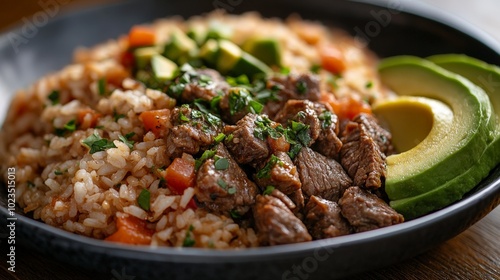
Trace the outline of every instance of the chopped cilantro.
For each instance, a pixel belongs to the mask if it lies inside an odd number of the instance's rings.
[[[239,86],[250,86],[250,82],[247,75],[246,77],[244,74],[237,77],[227,77],[226,80],[228,84],[234,87]]]
[[[311,66],[310,71],[313,73],[318,74],[322,68],[321,65],[317,64],[315,64]]]
[[[129,139],[133,137],[134,136],[135,136],[136,133],[134,132],[129,132],[131,133],[127,133],[125,136],[126,139],[131,140]]]
[[[195,245],[195,240],[193,234],[194,226],[192,225],[191,224],[186,232],[186,234],[183,243],[183,247],[191,247]]]
[[[188,122],[191,120],[181,111],[180,110],[179,120],[183,122]]]
[[[229,97],[229,110],[231,115],[233,115],[239,112],[247,107],[250,98],[250,94],[247,89],[241,88],[233,88],[229,94],[228,99]]]
[[[270,194],[274,191],[275,187],[270,185],[268,186],[267,186],[263,193],[263,195],[272,195]]]
[[[221,125],[221,119],[217,116],[213,114],[209,113],[207,114],[206,115],[206,121],[212,125],[212,126],[216,127]]]
[[[277,139],[284,135],[283,134],[285,130],[281,125],[279,125],[274,128],[271,125],[272,121],[268,118],[265,116],[258,116],[255,121],[256,128],[254,129],[254,133],[253,133],[255,137],[261,140],[265,140],[267,136],[268,136],[272,137],[270,138]]]
[[[107,94],[107,83],[106,78],[102,78],[98,80],[98,91],[100,96],[103,96]]]
[[[299,153],[303,146],[300,144],[292,144],[288,153],[288,154],[291,159],[294,159],[298,153]]]
[[[133,149],[134,141],[129,140],[125,135],[125,137],[121,135],[118,136],[118,137],[120,141],[126,144],[129,148],[131,150]]]
[[[328,110],[324,110],[318,117],[318,119],[322,121],[322,128],[325,129],[331,126],[332,126],[332,113]]]
[[[214,163],[216,171],[217,170],[224,170],[228,169],[229,165],[229,163],[228,159],[224,158],[218,158]]]
[[[146,189],[143,189],[139,195],[137,199],[137,202],[141,208],[147,211],[151,210],[150,209],[150,191]]]
[[[64,173],[64,171],[59,170],[55,170],[54,173],[56,175],[63,175]]]
[[[286,75],[290,74],[290,70],[291,71],[289,67],[281,67],[280,69],[280,73],[284,75]]]
[[[60,92],[57,90],[53,90],[48,96],[47,98],[50,100],[52,105],[55,105],[60,103]]]
[[[215,150],[205,150],[199,159],[195,160],[195,169],[199,169],[199,168],[203,163],[206,160],[215,156],[216,152]]]
[[[97,132],[93,132],[95,133],[91,135],[81,142],[89,148],[90,148],[90,154],[91,154],[111,148],[116,148],[116,147],[113,142],[113,141],[101,138],[99,134]]]
[[[249,103],[250,112],[256,114],[260,114],[262,111],[264,106],[260,103],[254,100],[250,100]]]
[[[302,95],[306,93],[307,93],[308,89],[307,83],[304,81],[300,80],[298,81],[297,81],[296,85],[296,89],[299,94]]]
[[[369,89],[373,87],[373,82],[372,81],[368,81],[365,85],[365,88]]]
[[[191,118],[194,119],[199,119],[203,117],[203,113],[200,111],[193,109],[192,108],[191,114]]]
[[[241,214],[240,214],[235,210],[233,209],[229,211],[230,216],[234,219],[240,219],[242,218]]]
[[[113,117],[115,122],[116,122],[120,119],[126,117],[126,115],[124,114],[118,114],[115,108],[113,111]]]
[[[223,179],[219,178],[217,181],[217,184],[222,188],[226,190],[228,186],[228,185]]]
[[[55,134],[58,136],[63,136],[68,132],[72,132],[76,130],[76,120],[74,119],[72,119],[65,124],[63,128],[55,128]]]
[[[271,155],[270,159],[267,162],[264,167],[260,170],[258,172],[255,176],[259,179],[266,178],[270,178],[271,176],[271,171],[274,166],[279,162],[281,161],[279,158],[274,155]]]

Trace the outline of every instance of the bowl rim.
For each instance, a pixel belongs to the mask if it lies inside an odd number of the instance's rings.
[[[500,196],[500,177],[491,178],[491,174],[485,180],[492,180],[479,190],[473,189],[469,196],[442,209],[410,221],[395,225],[370,231],[332,238],[319,240],[303,243],[274,246],[232,250],[213,250],[198,248],[156,247],[119,244],[91,238],[57,228],[18,213],[15,216],[20,223],[27,227],[35,228],[62,240],[85,246],[91,251],[129,259],[146,259],[150,261],[163,261],[167,260],[174,263],[204,263],[209,259],[211,263],[237,263],[242,262],[274,260],[278,258],[290,258],[296,256],[301,256],[312,251],[327,248],[335,249],[357,243],[369,243],[382,238],[389,238],[432,224],[437,224],[453,216],[458,212],[467,210],[474,207],[476,203],[489,198],[493,198]],[[404,1],[404,8],[401,12],[413,15],[448,26],[474,39],[500,54],[500,42],[484,31],[445,11],[433,9],[429,4],[420,2]],[[50,21],[49,24],[55,24],[75,14],[92,12],[93,10],[126,4],[138,0],[128,0],[123,2],[98,5],[78,10],[65,11]],[[21,28],[21,24],[0,32],[0,49],[8,46],[8,32],[17,31]],[[378,0],[352,0],[356,2],[384,8],[388,1]],[[0,216],[9,217],[9,210],[0,204]],[[60,246],[72,246],[68,244],[65,245],[61,242]],[[500,168],[499,165],[490,172]]]

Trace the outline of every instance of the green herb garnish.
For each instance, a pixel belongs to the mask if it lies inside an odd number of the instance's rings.
[[[147,211],[151,210],[150,209],[150,191],[146,189],[143,189],[139,195],[137,199],[137,202],[141,208]]]
[[[262,169],[257,172],[256,177],[259,179],[266,178],[270,178],[271,176],[271,171],[274,166],[279,162],[281,161],[279,158],[274,155],[271,155],[270,159],[268,161]]]
[[[265,106],[254,100],[250,100],[249,103],[250,112],[256,114],[260,114]]]
[[[218,135],[214,137],[214,141],[216,145],[217,144],[221,142],[225,139],[226,135],[223,133],[219,133]]]
[[[318,119],[322,121],[322,128],[325,129],[331,126],[332,126],[332,113],[328,110],[324,110],[318,117]]]
[[[186,232],[186,234],[183,243],[183,247],[191,247],[195,245],[195,240],[193,234],[194,226],[192,225],[191,224]]]
[[[48,96],[47,98],[50,100],[52,105],[55,105],[60,103],[60,92],[57,90],[53,90]]]
[[[235,210],[233,209],[229,211],[230,216],[234,219],[240,219],[242,218],[241,214],[240,214]]]
[[[56,175],[62,175],[65,173],[63,171],[59,170],[55,170],[54,173]]]
[[[268,186],[267,186],[263,193],[263,195],[272,195],[270,194],[274,191],[275,187],[270,185]]]
[[[315,64],[311,66],[310,71],[315,74],[318,74],[322,68],[321,65],[317,64]]]
[[[214,163],[216,171],[217,170],[224,170],[228,169],[229,165],[229,163],[228,159],[224,158],[218,158]]]
[[[116,147],[113,142],[113,141],[101,138],[99,134],[97,132],[93,132],[95,133],[91,135],[82,141],[83,144],[87,146],[90,150],[89,153],[91,154],[111,148],[116,148]]]
[[[307,93],[308,89],[307,83],[304,81],[300,80],[298,81],[297,81],[296,85],[296,89],[299,94],[302,95],[306,93]]]
[[[199,168],[203,163],[206,160],[215,156],[216,152],[215,150],[205,150],[202,155],[199,159],[195,160],[195,169],[199,169]]]
[[[98,80],[98,91],[100,96],[102,96],[106,95],[107,91],[107,83],[106,78],[102,78]]]
[[[125,135],[125,137],[121,135],[118,136],[118,137],[120,141],[126,144],[129,148],[131,150],[133,149],[135,141],[133,141],[129,140]]]
[[[365,88],[369,89],[373,87],[373,82],[372,81],[368,81],[365,85]]]
[[[126,117],[126,115],[124,114],[118,114],[115,108],[113,111],[113,117],[115,122],[116,122],[120,119]]]

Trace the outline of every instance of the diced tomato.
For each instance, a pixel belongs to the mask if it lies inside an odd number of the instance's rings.
[[[198,207],[193,197],[188,203],[186,207],[187,208],[189,208],[193,210],[196,210]]]
[[[133,26],[129,33],[129,47],[133,48],[134,47],[147,46],[154,45],[156,42],[156,36],[154,32],[155,31],[150,28],[145,26]]]
[[[77,121],[78,125],[79,124],[82,129],[92,128],[96,126],[97,122],[102,115],[91,109],[83,109],[78,112]],[[91,114],[91,119],[90,123],[85,123],[84,121],[87,115]]]
[[[372,114],[372,110],[370,105],[365,102],[357,95],[351,95],[349,96],[343,97],[339,99],[331,99],[328,103],[330,104],[334,111],[341,120],[344,119],[352,120],[356,116],[361,113]]]
[[[345,59],[343,54],[336,46],[332,45],[323,45],[319,48],[321,60],[322,68],[334,74],[338,74],[344,71],[346,67],[345,63]]]
[[[142,112],[139,117],[143,124],[145,129],[154,133],[157,138],[165,136],[165,132],[167,128],[169,122],[170,114],[170,109],[162,109],[156,110],[146,111]]]
[[[290,148],[290,145],[286,140],[284,136],[281,137],[277,139],[273,139],[272,137],[268,137],[267,140],[269,146],[272,151],[275,152],[281,151],[282,152],[288,152]]]
[[[123,215],[124,216],[117,216],[116,221],[117,231],[111,235],[106,238],[107,241],[138,245],[147,245],[151,243],[151,239],[154,231],[148,228],[147,227],[147,222],[136,217]]]
[[[173,192],[177,194],[183,194],[184,190],[190,187],[194,186],[195,176],[195,166],[194,161],[189,160],[183,157],[174,159],[172,163],[168,166],[166,170],[162,172],[166,181],[167,187]]]

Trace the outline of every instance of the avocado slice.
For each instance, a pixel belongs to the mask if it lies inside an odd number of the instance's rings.
[[[185,34],[194,41],[198,46],[202,46],[205,42],[207,38],[207,28],[205,24],[197,23],[195,23],[190,26],[188,32]]]
[[[444,138],[437,142],[430,142],[425,145],[418,145],[414,148],[400,154],[392,155],[387,158],[387,178],[385,184],[387,194],[392,201],[418,196],[434,190],[466,172],[477,164],[482,154],[492,139],[491,132],[494,128],[494,118],[492,118],[492,109],[488,97],[484,91],[461,76],[452,73],[426,60],[410,56],[400,56],[386,59],[380,62],[379,71],[383,83],[400,95],[414,95],[437,99],[450,106],[454,114],[453,123],[448,129]]]
[[[243,44],[242,49],[255,57],[263,62],[269,66],[278,66],[278,67],[282,65],[281,58],[282,60],[281,53],[282,53],[280,45],[277,39],[273,38],[263,38],[255,37],[249,39]]]
[[[151,64],[153,72],[156,78],[160,81],[166,81],[171,79],[174,78],[178,71],[177,70],[178,68],[176,64],[170,60],[161,55],[157,54],[152,56],[151,60]]]
[[[151,47],[143,47],[135,49],[133,53],[135,59],[136,65],[138,69],[144,69],[150,63],[152,56],[156,55],[160,53],[160,50],[155,46]]]
[[[196,43],[183,32],[175,29],[172,34],[169,42],[165,45],[163,53],[164,56],[171,60],[180,63],[178,64],[183,64],[191,59],[197,55],[198,49]]]
[[[211,66],[215,66],[217,59],[219,55],[219,45],[217,41],[213,39],[209,39],[201,46],[199,54],[200,58],[204,60],[207,64]]]
[[[270,68],[261,61],[249,54],[245,52],[239,47],[235,44],[229,41],[225,40],[221,40],[219,43],[219,48],[218,55],[216,63],[216,67],[221,73],[231,75],[238,76],[244,74],[250,77],[260,73],[268,73],[272,71]]]
[[[421,149],[418,145],[429,146],[445,138],[449,127],[453,126],[453,113],[449,106],[437,100],[424,97],[404,96],[400,96],[396,98],[375,103],[372,108],[378,119],[383,123],[387,125],[392,135],[392,142],[398,152],[403,153],[414,148]]]

